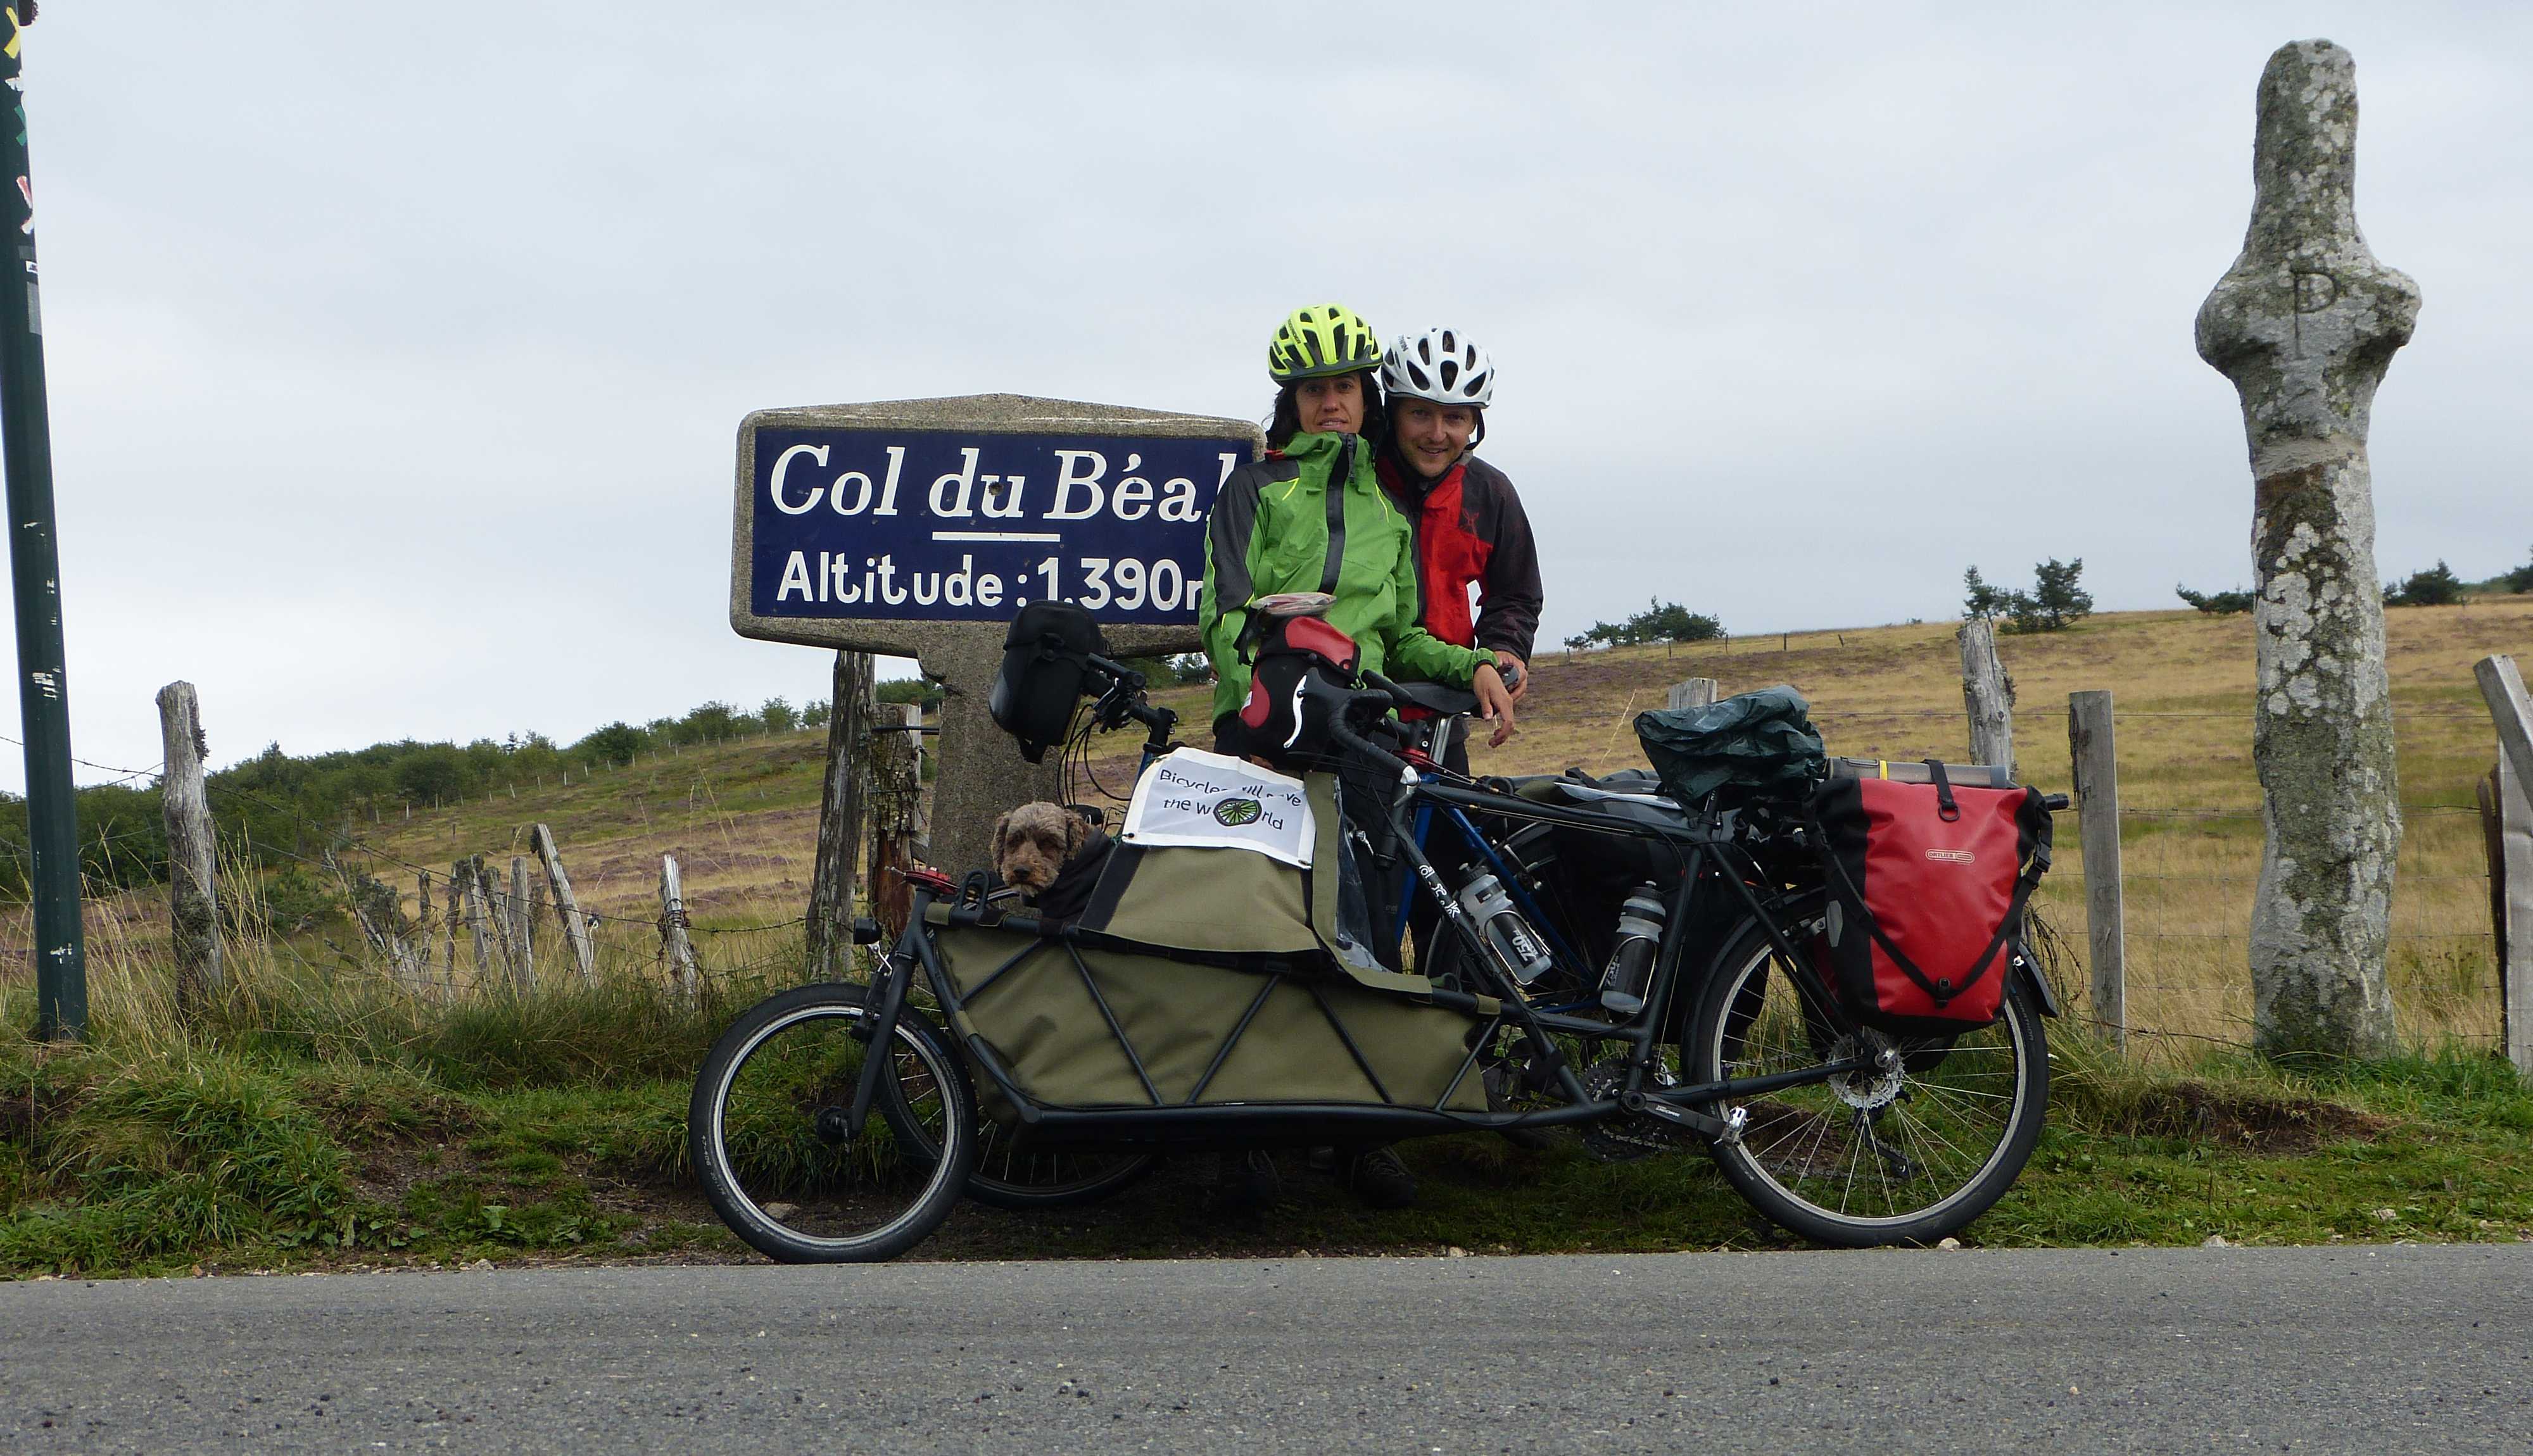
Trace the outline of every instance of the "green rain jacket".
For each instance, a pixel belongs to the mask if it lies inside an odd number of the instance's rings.
[[[1247,603],[1282,591],[1327,591],[1336,598],[1327,622],[1356,641],[1364,669],[1465,688],[1478,665],[1493,661],[1492,654],[1443,642],[1419,625],[1418,590],[1410,524],[1377,483],[1371,444],[1341,434],[1298,434],[1280,451],[1235,469],[1222,486],[1208,515],[1200,626],[1215,673],[1214,718],[1239,711],[1249,696],[1251,672],[1235,647],[1248,617]],[[1349,463],[1343,488],[1331,497],[1330,479],[1342,458]]]

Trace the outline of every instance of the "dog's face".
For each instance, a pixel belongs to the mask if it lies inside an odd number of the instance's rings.
[[[1093,831],[1086,821],[1062,805],[1035,801],[1008,811],[996,821],[992,838],[992,858],[995,871],[1004,884],[1020,888],[1032,897],[1052,883],[1064,863],[1083,847]]]

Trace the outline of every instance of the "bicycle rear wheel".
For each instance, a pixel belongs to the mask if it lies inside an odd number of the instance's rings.
[[[979,1149],[974,1168],[966,1185],[969,1196],[989,1206],[1017,1211],[1077,1206],[1104,1200],[1149,1176],[1158,1161],[1150,1154],[1079,1151],[1030,1146],[1016,1139],[1009,1130],[987,1120],[980,1129]]]
[[[870,1045],[867,987],[816,983],[780,993],[742,1015],[717,1042],[698,1076],[689,1108],[688,1149],[709,1200],[731,1229],[756,1250],[784,1262],[876,1261],[894,1257],[924,1238],[948,1216],[967,1181],[976,1152],[974,1101],[963,1067],[940,1034],[911,1006],[900,1014],[869,1114],[857,1129],[845,1126]]]
[[[1682,1056],[1691,1082],[1763,1076],[1896,1048],[1903,1058],[1894,1071],[1865,1071],[1765,1094],[1747,1102],[1748,1123],[1738,1141],[1717,1141],[1712,1150],[1723,1174],[1759,1212],[1790,1231],[1818,1243],[1848,1248],[1932,1242],[1957,1232],[1989,1208],[2017,1179],[2037,1137],[2045,1113],[2048,1068],[2042,1019],[2020,982],[2011,984],[1998,1022],[1950,1038],[1897,1038],[1869,1029],[1845,1037],[1805,1011],[1785,965],[1756,921],[1745,921],[1729,941],[1701,994]],[[1799,923],[1787,927],[1791,944],[1805,945],[1817,927]]]

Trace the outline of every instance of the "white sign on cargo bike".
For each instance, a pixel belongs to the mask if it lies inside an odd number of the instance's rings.
[[[1299,868],[1310,868],[1317,830],[1304,783],[1236,758],[1183,747],[1155,761],[1137,783],[1121,837],[1125,843],[1141,845],[1248,849]]]

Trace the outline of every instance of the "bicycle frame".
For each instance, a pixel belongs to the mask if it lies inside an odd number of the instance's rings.
[[[1619,1023],[1531,1006],[1413,839],[1401,833],[1399,849],[1489,985],[1481,993],[1501,1004],[1492,1021],[1482,1023],[1456,1077],[1435,1106],[1357,1103],[1197,1104],[1193,1102],[1081,1109],[1044,1106],[1030,1098],[982,1036],[953,1034],[974,1071],[992,1082],[1033,1136],[1082,1147],[1155,1148],[1375,1140],[1455,1132],[1560,1126],[1633,1112],[1651,1115],[1704,1138],[1730,1137],[1734,1127],[1709,1107],[1870,1069],[1870,1058],[1851,1057],[1784,1073],[1689,1085],[1659,1085],[1652,1074],[1661,1027],[1675,997],[1688,993],[1684,969],[1693,951],[1685,931],[1691,899],[1709,874],[1731,888],[1743,913],[1763,926],[1809,1010],[1841,1033],[1856,1029],[1733,860],[1731,833],[1720,819],[1658,827],[1592,811],[1541,803],[1428,778],[1374,747],[1401,777],[1388,810],[1394,823],[1420,802],[1444,813],[1492,856],[1495,847],[1467,817],[1470,813],[1670,842],[1688,867],[1676,893],[1643,1010]],[[914,871],[909,922],[875,979],[875,1013],[867,1024],[874,1045],[887,1045],[917,975],[954,1021],[964,1003],[940,957],[928,911],[946,903],[951,923],[975,923],[983,908],[962,904],[948,875]],[[1561,1106],[1500,1114],[1445,1110],[1446,1103],[1506,1027],[1518,1033],[1562,1099]],[[1626,1076],[1614,1094],[1593,1096],[1557,1041],[1560,1034],[1626,1045]],[[868,1107],[884,1058],[867,1060],[854,1104],[856,1117]],[[1437,989],[1434,1003],[1486,1015],[1477,994]]]

